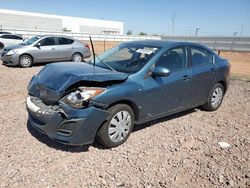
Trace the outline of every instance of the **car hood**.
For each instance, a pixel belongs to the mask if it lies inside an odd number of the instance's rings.
[[[129,75],[124,73],[112,71],[111,70],[95,66],[85,63],[84,63],[62,62],[64,63],[54,63],[46,65],[38,74],[37,77],[37,81],[49,88],[58,91],[64,91],[69,87],[74,84],[80,81],[92,81],[96,82],[117,81],[125,81],[128,77]]]
[[[25,45],[24,45],[18,44],[20,45],[14,45],[8,46],[4,48],[4,51],[8,51],[16,49],[25,47]]]

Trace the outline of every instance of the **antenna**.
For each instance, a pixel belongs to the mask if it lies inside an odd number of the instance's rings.
[[[172,16],[172,37],[174,34],[174,30],[175,22],[176,14],[175,12]]]
[[[93,55],[93,59],[94,73],[95,71],[95,57],[96,57],[94,48],[91,36],[89,36],[90,41]]]

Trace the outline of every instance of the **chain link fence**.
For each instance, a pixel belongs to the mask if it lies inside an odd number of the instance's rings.
[[[14,34],[19,34],[26,38],[29,38],[36,35],[52,35],[50,34],[56,35],[60,35],[69,36],[77,39],[83,41],[87,41],[89,40],[89,36],[91,36],[93,41],[101,41],[105,43],[110,41],[113,42],[119,42],[139,40],[147,40],[151,39],[156,40],[164,40],[181,41],[185,41],[199,43],[209,47],[210,48],[214,50],[229,51],[233,51],[250,52],[250,37],[236,37],[238,36],[232,37],[197,37],[175,36],[168,36],[164,37],[156,36],[131,35],[116,35],[94,34],[74,33],[65,31],[59,32],[48,31],[32,30],[34,31],[28,30],[20,30],[8,29],[4,29],[4,31],[6,31],[10,32]]]

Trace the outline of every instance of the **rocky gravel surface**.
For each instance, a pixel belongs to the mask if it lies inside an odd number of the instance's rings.
[[[250,81],[232,80],[229,90],[220,109],[214,112],[207,112],[200,109],[193,109],[145,124],[137,126],[125,144],[113,149],[103,149],[98,143],[88,146],[69,147],[57,143],[38,133],[27,125],[27,113],[25,107],[25,98],[27,94],[27,85],[32,76],[40,70],[42,66],[24,69],[6,67],[0,64],[0,168],[0,187],[250,187]],[[220,148],[218,142],[226,142],[231,146],[225,149]]]

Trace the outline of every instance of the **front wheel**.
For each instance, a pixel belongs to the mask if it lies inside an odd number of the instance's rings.
[[[207,100],[207,103],[202,107],[205,109],[209,111],[213,111],[217,110],[220,106],[223,100],[225,90],[223,85],[219,83],[215,84],[210,95],[209,96]]]
[[[83,58],[81,54],[79,53],[74,53],[72,56],[72,61],[77,62],[82,62],[83,60]]]
[[[98,141],[105,147],[107,148],[111,148],[116,147],[124,143],[128,138],[133,129],[134,123],[134,115],[133,110],[127,105],[123,104],[119,104],[114,106],[107,110],[111,113],[107,121],[102,126],[98,131],[97,136]]]
[[[27,55],[22,55],[19,59],[19,63],[21,67],[26,68],[32,66],[33,60],[31,56]]]

